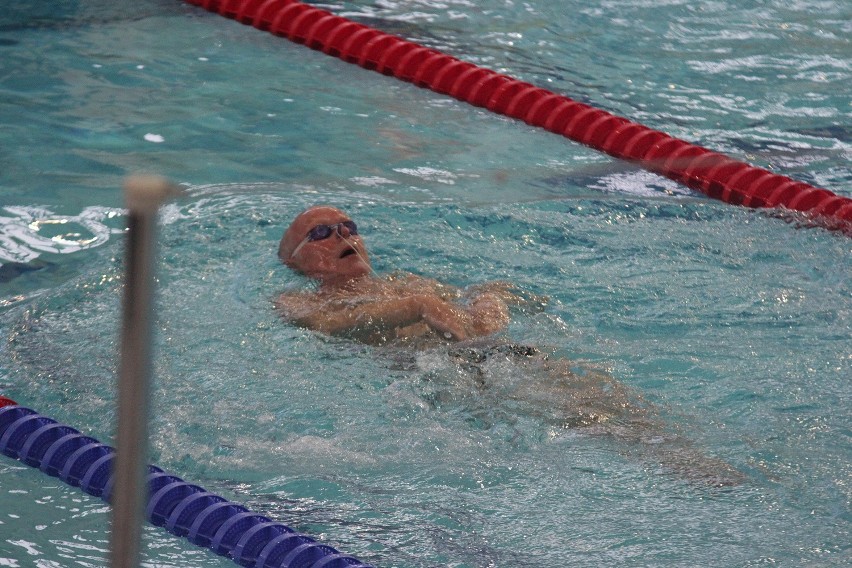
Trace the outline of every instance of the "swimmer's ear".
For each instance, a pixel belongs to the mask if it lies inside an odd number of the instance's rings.
[[[293,256],[292,251],[287,250],[284,245],[284,241],[283,238],[278,250],[278,257],[281,263],[290,268],[298,271],[296,264],[293,260]]]
[[[289,259],[287,255],[286,255],[284,238],[283,237],[279,243],[277,254],[280,261],[285,264],[289,266]]]
[[[282,258],[280,257],[283,264],[292,270],[293,270],[299,273],[303,272],[298,268],[296,264],[292,259],[293,258]]]

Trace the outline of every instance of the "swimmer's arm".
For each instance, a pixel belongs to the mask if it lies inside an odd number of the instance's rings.
[[[526,312],[538,312],[543,310],[549,301],[548,297],[534,294],[524,291],[516,285],[507,281],[493,281],[471,286],[465,289],[465,296],[474,303],[478,297],[488,294],[493,295],[499,298],[508,306],[513,306],[522,308]]]
[[[296,324],[313,330],[332,335],[353,331],[359,328],[379,328],[394,329],[422,322],[439,333],[457,340],[466,339],[468,335],[465,327],[466,319],[464,311],[460,308],[431,295],[414,295],[405,297],[385,299],[373,302],[329,309],[326,304],[317,305],[315,301],[309,306],[299,305],[299,297],[283,296],[276,303],[286,318]]]

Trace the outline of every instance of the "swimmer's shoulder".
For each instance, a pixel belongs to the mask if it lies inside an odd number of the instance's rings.
[[[304,291],[285,292],[280,295],[274,303],[284,316],[290,319],[302,319],[318,312],[327,313],[332,313],[337,311],[350,310],[361,305],[368,304],[376,302],[378,296],[374,287],[370,286],[365,289],[338,289],[330,292]]]
[[[285,292],[279,295],[273,302],[276,309],[280,311],[282,316],[286,319],[291,320],[297,320],[306,317],[317,310],[320,306],[323,303],[315,292],[294,291],[296,292]]]

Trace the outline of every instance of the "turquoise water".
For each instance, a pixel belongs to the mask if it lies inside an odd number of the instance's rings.
[[[190,198],[163,210],[160,253],[153,463],[381,567],[720,566],[845,566],[850,560],[852,267],[850,239],[769,214],[726,206],[560,138],[353,66],[175,1],[63,3],[50,12],[37,3],[18,3],[0,18],[0,393],[108,442],[113,431],[113,388],[123,256],[121,180],[135,170],[161,173],[190,186]],[[413,1],[328,3],[335,11],[849,197],[850,193],[850,9],[846,2],[438,2]],[[461,286],[502,278],[551,299],[542,313],[518,311],[505,337],[573,361],[577,369],[607,373],[645,399],[659,420],[702,455],[725,461],[745,475],[741,484],[719,489],[658,465],[668,446],[652,435],[561,428],[557,409],[509,397],[518,369],[497,361],[488,367],[488,389],[477,389],[440,351],[401,355],[324,337],[282,324],[270,306],[277,291],[306,285],[273,256],[284,225],[303,207],[319,202],[338,204],[357,220],[379,271],[412,270]],[[103,503],[6,457],[0,463],[0,564],[11,566],[105,566],[109,511]],[[231,562],[149,527],[144,558],[149,566],[233,566]],[[547,377],[527,376],[534,401],[546,396]]]

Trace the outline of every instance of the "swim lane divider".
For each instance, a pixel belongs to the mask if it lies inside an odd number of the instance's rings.
[[[810,185],[737,160],[536,86],[456,58],[295,0],[184,0],[189,3],[344,60],[415,84],[569,138],[620,159],[628,160],[712,197],[731,204],[757,208],[783,208],[801,212],[830,229],[839,229],[852,236],[852,199]]]
[[[233,559],[238,565],[254,568],[374,568],[357,559],[277,522],[170,474],[155,466],[149,466],[147,480],[149,492],[146,508],[146,518],[150,523],[164,528],[174,535],[186,538],[195,545],[212,549],[215,553]],[[115,455],[113,448],[25,407],[6,397],[0,396],[0,452],[93,495],[109,502],[113,484],[112,465]]]

